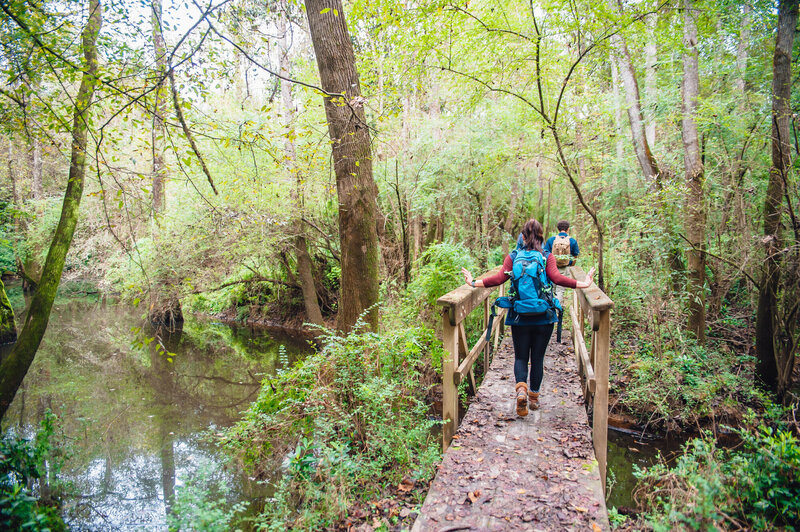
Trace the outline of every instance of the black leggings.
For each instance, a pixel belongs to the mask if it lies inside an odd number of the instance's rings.
[[[514,373],[517,383],[526,382],[528,375],[528,364],[531,363],[530,380],[530,390],[538,393],[543,377],[543,364],[545,352],[553,331],[554,323],[544,325],[522,326],[511,326],[513,343],[515,354]]]

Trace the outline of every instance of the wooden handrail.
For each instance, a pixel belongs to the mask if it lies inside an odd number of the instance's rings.
[[[473,288],[464,284],[441,297],[437,300],[437,304],[446,308],[448,312],[448,316],[450,320],[450,324],[454,326],[465,319],[475,308],[495,291],[498,287],[484,288]],[[500,271],[503,266],[499,266],[483,274],[481,277],[492,275]]]
[[[593,311],[600,311],[613,308],[613,301],[594,283],[588,288],[576,290],[580,297],[582,308]],[[583,281],[587,274],[578,266],[571,266],[570,271],[573,278],[579,281]]]
[[[593,444],[601,475],[601,479],[604,492],[606,487],[608,402],[608,385],[610,338],[610,312],[613,307],[613,301],[594,284],[587,288],[574,290],[570,314],[573,329],[572,336],[577,365],[583,387],[584,397],[587,403],[592,402],[592,432]],[[584,322],[587,317],[589,322],[591,331],[591,351],[587,350],[584,338]],[[570,275],[577,280],[584,280],[586,275],[579,266],[571,266],[569,270]]]
[[[491,342],[486,339],[491,302],[489,297],[499,288],[501,296],[505,293],[503,286],[488,288],[473,288],[466,285],[462,285],[436,300],[442,308],[443,343],[446,354],[442,363],[443,391],[442,407],[443,427],[443,450],[448,447],[459,423],[458,392],[458,385],[467,378],[475,394],[475,380],[472,369],[480,354],[484,353],[484,367],[487,371],[490,363],[490,352]],[[483,303],[483,331],[476,345],[470,348],[467,341],[464,320]],[[494,345],[496,349],[503,326],[506,309],[500,309],[493,323],[489,336],[494,335]],[[502,267],[498,266],[481,276],[484,277],[499,272]]]

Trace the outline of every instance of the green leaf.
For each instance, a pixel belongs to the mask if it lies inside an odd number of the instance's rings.
[[[330,11],[330,8],[326,8],[322,10],[321,9],[320,14],[324,14]]]

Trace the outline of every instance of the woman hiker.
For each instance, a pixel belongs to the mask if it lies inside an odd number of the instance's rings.
[[[532,411],[538,409],[539,391],[543,376],[544,355],[557,319],[556,312],[548,312],[532,316],[524,316],[516,313],[513,308],[509,308],[505,324],[511,327],[515,355],[514,372],[516,380],[516,411],[519,416],[527,416],[529,407]],[[536,250],[546,259],[546,276],[553,283],[569,288],[586,288],[591,285],[594,268],[590,270],[584,281],[577,281],[559,273],[554,255],[543,252],[543,227],[537,220],[531,219],[523,226],[521,247],[506,257],[501,271],[485,278],[474,280],[472,274],[463,267],[462,272],[466,283],[473,287],[491,287],[500,285],[511,278],[515,254],[521,250]],[[527,384],[529,363],[531,364],[530,377],[530,389]]]

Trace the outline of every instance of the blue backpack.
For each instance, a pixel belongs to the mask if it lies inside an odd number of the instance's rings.
[[[540,252],[535,250],[517,249],[513,257],[513,263],[511,275],[512,279],[512,287],[511,300],[513,309],[518,315],[526,317],[541,316],[551,311],[562,312],[560,301],[554,295],[553,285],[547,277],[546,270],[546,257]]]
[[[560,301],[554,295],[553,285],[548,278],[546,272],[546,256],[541,252],[534,250],[527,250],[519,246],[512,253],[512,271],[510,272],[512,284],[510,297],[498,297],[493,306],[490,318],[490,325],[495,315],[494,307],[513,309],[516,314],[515,320],[522,318],[544,317],[551,312],[556,315],[558,324],[557,333],[557,338],[560,343],[563,311]],[[487,332],[487,342],[491,328],[491,324]]]

